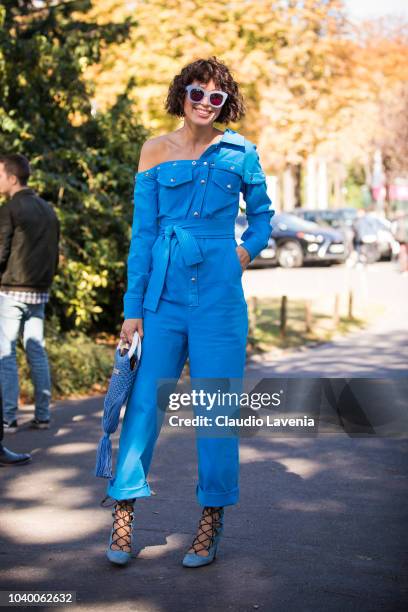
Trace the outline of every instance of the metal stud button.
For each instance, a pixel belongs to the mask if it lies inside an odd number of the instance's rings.
[[[227,187],[230,188],[231,188],[231,184],[228,184]]]
[[[205,179],[201,179],[200,183],[203,184],[206,182]]]
[[[196,281],[196,277],[192,276],[194,277],[191,277],[191,281],[195,282]]]
[[[193,163],[191,164],[196,165],[197,162],[195,160],[191,162]]]
[[[199,212],[197,211],[196,211],[192,214],[195,216],[199,216]]]
[[[209,163],[206,161],[204,161],[203,164],[206,165]]]
[[[229,167],[231,168],[230,169],[232,170],[236,167],[233,165]]]
[[[172,183],[173,182],[175,181],[175,178],[172,178],[170,179]]]

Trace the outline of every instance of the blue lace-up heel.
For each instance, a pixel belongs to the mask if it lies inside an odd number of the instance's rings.
[[[217,548],[220,539],[223,532],[223,523],[224,511],[223,507],[209,507],[205,506],[202,515],[199,525],[198,533],[191,546],[195,552],[189,552],[185,555],[182,563],[184,567],[198,567],[207,565],[213,562],[216,556]],[[197,554],[203,551],[208,551],[208,555]]]
[[[109,545],[106,551],[106,555],[109,561],[117,565],[126,565],[131,558],[131,552],[132,538],[134,523],[134,510],[133,506],[134,500],[115,500],[114,510],[112,511],[113,523],[110,536]],[[114,550],[112,546],[116,547]]]

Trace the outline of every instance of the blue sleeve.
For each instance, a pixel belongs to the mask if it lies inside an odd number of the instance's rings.
[[[267,189],[266,178],[261,166],[256,145],[249,142],[249,147],[245,154],[243,178],[243,195],[246,205],[246,215],[248,227],[241,236],[242,243],[239,245],[246,249],[251,257],[251,261],[267,246],[272,230],[271,219],[275,212],[273,208],[272,202],[267,193]]]
[[[151,269],[151,251],[158,234],[158,200],[157,183],[153,169],[135,174],[134,208],[131,241],[127,263],[127,290],[124,296],[124,318],[143,318],[143,298],[149,280]]]

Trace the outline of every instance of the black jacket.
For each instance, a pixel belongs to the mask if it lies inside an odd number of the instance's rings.
[[[47,291],[50,287],[58,266],[60,225],[53,207],[47,202],[41,198],[31,188],[24,188],[18,192],[4,205],[0,207],[0,289],[35,291]]]

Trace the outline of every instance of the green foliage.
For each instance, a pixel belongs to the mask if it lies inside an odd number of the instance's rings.
[[[128,95],[134,83],[130,81],[127,89],[104,114],[96,113],[92,106],[93,86],[81,76],[88,65],[100,61],[102,49],[113,42],[121,43],[128,37],[132,24],[128,19],[119,24],[98,25],[80,18],[91,8],[91,2],[84,0],[65,2],[25,2],[6,0],[0,8],[0,150],[4,152],[21,152],[31,160],[32,172],[31,186],[55,206],[61,223],[60,269],[54,283],[50,310],[60,321],[64,331],[76,328],[90,330],[115,329],[121,317],[125,276],[124,269],[130,237],[133,179],[141,146],[148,134],[134,115]]]
[[[354,162],[347,167],[347,177],[345,183],[345,202],[346,206],[353,206],[357,208],[361,208],[364,207],[364,189],[366,182],[364,167],[356,162]]]

